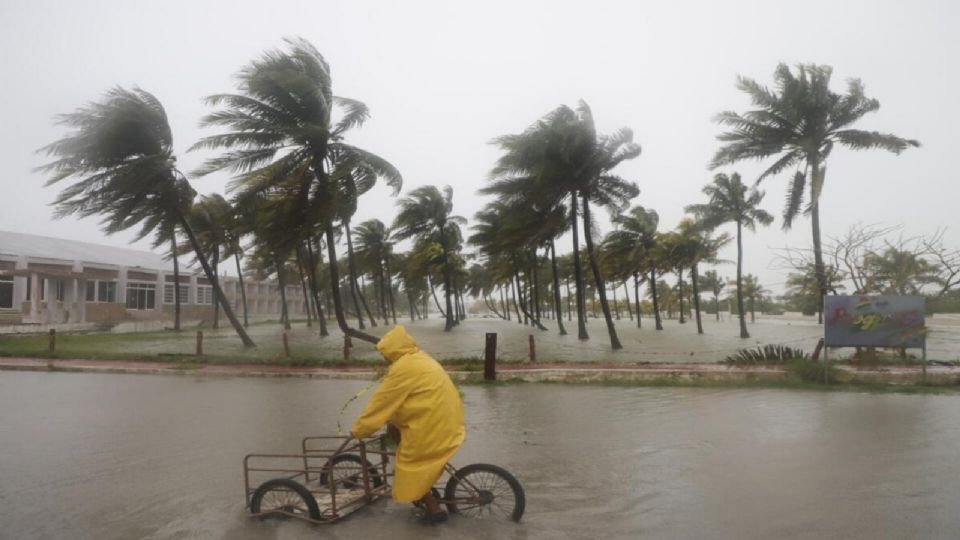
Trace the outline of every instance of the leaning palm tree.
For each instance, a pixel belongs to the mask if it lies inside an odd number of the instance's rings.
[[[445,186],[443,193],[433,185],[416,188],[409,195],[398,202],[400,209],[393,224],[394,238],[401,240],[417,237],[420,242],[434,242],[440,246],[442,253],[442,264],[445,304],[445,331],[449,331],[456,324],[450,295],[454,293],[452,279],[452,258],[458,247],[460,235],[460,226],[466,224],[466,220],[460,216],[452,215],[453,205],[453,189],[449,186]]]
[[[219,194],[202,195],[202,197],[191,209],[189,221],[192,225],[198,240],[205,254],[210,262],[213,273],[219,275],[219,264],[224,253],[230,249],[232,244],[228,231],[232,226],[231,222],[233,210],[230,204]],[[215,329],[219,328],[219,306],[218,299],[214,297],[214,315],[212,327]]]
[[[392,274],[390,268],[390,261],[392,257],[393,243],[390,238],[390,233],[385,224],[377,218],[360,223],[355,230],[357,236],[356,247],[356,256],[373,273],[374,283],[378,298],[378,305],[385,324],[389,324],[389,311],[393,310],[395,322],[395,311],[393,307]]]
[[[846,94],[835,94],[829,87],[833,68],[811,64],[798,65],[796,74],[785,64],[779,64],[774,74],[775,90],[767,88],[748,78],[739,77],[737,87],[749,95],[756,109],[740,114],[729,111],[720,113],[715,120],[731,129],[717,137],[723,144],[709,164],[713,169],[745,160],[777,158],[759,177],[757,182],[791,168],[795,169],[789,184],[787,201],[783,214],[783,227],[788,230],[800,211],[805,197],[804,192],[809,185],[805,213],[811,216],[815,262],[821,300],[828,290],[821,243],[819,204],[825,180],[826,162],[835,146],[844,146],[853,150],[882,149],[898,154],[907,148],[919,146],[919,142],[890,134],[853,129],[849,127],[866,115],[879,109],[879,101],[865,97],[863,83],[858,79],[850,79]]]
[[[207,98],[207,104],[224,107],[203,119],[202,125],[224,127],[228,132],[203,138],[192,148],[225,149],[224,155],[207,161],[197,173],[204,174],[225,169],[238,175],[231,186],[241,191],[259,192],[282,186],[292,199],[289,234],[304,242],[312,240],[311,235],[319,231],[325,236],[329,262],[328,266],[334,311],[341,330],[347,335],[376,344],[378,338],[350,327],[347,323],[339,288],[341,283],[337,257],[334,225],[339,216],[338,208],[349,195],[342,192],[343,186],[330,176],[332,160],[346,160],[363,164],[380,176],[394,182],[400,182],[399,173],[388,162],[376,155],[343,141],[349,129],[362,125],[369,118],[369,110],[361,101],[333,95],[329,65],[313,45],[302,39],[286,39],[287,50],[270,50],[249,64],[237,74],[239,93],[214,95]]]
[[[617,229],[609,233],[604,240],[604,250],[619,261],[632,273],[634,281],[634,295],[637,308],[637,327],[641,328],[639,286],[648,272],[655,306],[657,302],[656,292],[653,288],[656,278],[656,269],[653,263],[653,251],[656,244],[656,233],[659,217],[656,211],[646,209],[641,206],[636,206],[629,211],[612,219]],[[655,321],[657,329],[662,329],[662,324],[655,308]]]
[[[735,173],[729,176],[721,173],[714,176],[714,182],[705,186],[702,191],[709,199],[709,203],[686,206],[686,211],[694,214],[702,223],[704,227],[715,228],[730,221],[736,223],[737,235],[737,301],[740,324],[740,338],[749,338],[743,311],[743,295],[742,264],[743,254],[742,231],[744,227],[755,232],[757,224],[767,226],[773,222],[773,216],[758,207],[765,194],[755,188],[749,189],[741,180],[739,174]]]
[[[714,237],[709,229],[705,228],[702,224],[688,218],[681,221],[677,228],[677,232],[680,240],[681,257],[685,260],[690,268],[690,273],[692,289],[692,297],[698,334],[704,334],[701,316],[700,300],[699,265],[703,263],[714,264],[720,262],[717,258],[718,251],[732,240],[728,234],[724,234]]]
[[[176,222],[188,238],[221,306],[245,346],[255,346],[238,320],[222,292],[217,275],[211,268],[188,219],[191,203],[195,193],[185,176],[176,168],[171,129],[164,109],[155,96],[138,88],[129,90],[117,87],[107,92],[102,101],[91,103],[59,118],[59,123],[75,129],[72,133],[40,150],[57,159],[38,169],[51,175],[46,185],[51,185],[70,179],[73,183],[61,191],[54,202],[57,217],[76,215],[83,217],[101,215],[104,229],[108,234],[139,226],[137,238],[143,238],[159,230],[162,235],[170,232],[162,224]]]

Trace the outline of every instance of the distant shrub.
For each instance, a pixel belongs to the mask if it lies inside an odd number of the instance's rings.
[[[794,359],[806,359],[810,357],[801,349],[782,345],[776,345],[772,344],[750,349],[742,349],[731,355],[726,357],[724,362],[731,365],[782,364]]]
[[[799,358],[790,360],[785,364],[788,372],[803,382],[816,383],[832,383],[837,381],[837,368],[831,365],[829,366],[823,362],[812,360],[808,358]]]

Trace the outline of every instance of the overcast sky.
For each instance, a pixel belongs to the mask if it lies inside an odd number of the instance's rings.
[[[138,86],[155,94],[167,109],[182,170],[190,170],[211,154],[185,152],[205,132],[198,128],[203,96],[233,90],[232,74],[265,49],[281,46],[284,36],[301,36],[313,42],[331,64],[335,93],[367,102],[373,118],[350,140],[391,160],[405,176],[404,192],[423,184],[453,185],[456,213],[470,218],[486,202],[474,192],[483,185],[498,151],[487,143],[498,135],[519,132],[556,105],[588,101],[602,133],[624,126],[632,128],[644,154],[617,170],[642,188],[636,203],[658,210],[662,228],[672,228],[682,218],[684,205],[704,200],[700,190],[713,177],[705,166],[717,147],[718,127],[711,118],[722,110],[744,111],[750,103],[734,86],[737,73],[770,84],[777,62],[830,64],[834,69],[834,91],[843,90],[846,78],[859,77],[883,107],[856,126],[919,139],[923,146],[900,155],[839,149],[830,158],[822,205],[824,236],[839,234],[855,222],[903,224],[908,233],[928,233],[949,225],[948,241],[959,244],[956,137],[949,135],[959,123],[960,2],[951,1],[657,2],[551,1],[415,2],[237,1],[4,1],[0,2],[0,108],[5,125],[0,130],[0,229],[125,246],[132,235],[103,236],[95,219],[52,221],[49,203],[56,194],[33,169],[45,161],[34,150],[64,135],[51,119],[94,99],[113,85]],[[772,227],[745,238],[745,271],[759,274],[763,285],[780,292],[785,273],[772,262],[775,248],[810,244],[810,220],[802,218],[788,234],[779,228],[786,177],[764,181],[765,208],[779,218]],[[384,188],[363,198],[357,219],[393,219],[393,202]],[[193,181],[199,192],[223,192],[228,177],[213,176]],[[752,163],[727,169],[753,182],[760,168]],[[720,272],[731,277],[735,268],[727,265]]]

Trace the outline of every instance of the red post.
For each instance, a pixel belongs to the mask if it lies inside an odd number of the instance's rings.
[[[496,381],[496,376],[495,364],[496,360],[497,336],[496,333],[486,333],[485,338],[484,374],[484,381]]]
[[[56,344],[56,331],[53,327],[49,330],[48,343],[48,351],[52,353],[55,352]]]
[[[286,357],[290,357],[290,352],[288,338],[288,334],[285,330],[282,335],[283,344],[284,352]]]
[[[528,341],[529,355],[529,359],[530,363],[536,363],[536,352],[535,337],[531,334],[529,337]]]
[[[203,332],[198,329],[196,339],[196,356],[203,356]]]

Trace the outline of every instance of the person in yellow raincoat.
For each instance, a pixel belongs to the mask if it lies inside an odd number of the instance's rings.
[[[359,438],[368,437],[390,422],[399,430],[401,436],[396,459],[394,484],[392,490],[393,500],[400,502],[422,501],[427,510],[427,518],[432,521],[444,521],[446,517],[430,490],[441,474],[444,466],[458,450],[465,438],[463,405],[458,391],[441,365],[433,358],[418,348],[415,342],[402,325],[397,325],[378,342],[377,348],[390,364],[386,375],[351,429],[352,436]]]

